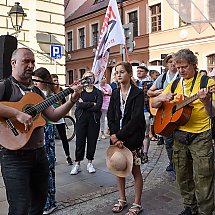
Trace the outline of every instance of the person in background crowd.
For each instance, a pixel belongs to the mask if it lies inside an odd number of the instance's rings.
[[[113,91],[114,90],[118,88],[118,79],[116,73],[114,72],[113,76],[113,80],[110,85]]]
[[[143,154],[141,162],[143,163],[147,163],[148,161],[148,152],[150,144],[149,132],[150,126],[150,120],[149,103],[149,99],[147,95],[147,91],[149,87],[150,85],[151,87],[152,82],[149,76],[148,77],[148,73],[149,69],[144,66],[138,66],[137,69],[137,79],[136,83],[139,89],[142,89],[144,92],[145,97],[144,108],[144,113],[146,124],[146,129],[145,138],[143,144]]]
[[[48,190],[48,195],[46,203],[43,214],[49,214],[53,212],[57,207],[55,197],[56,192],[55,177],[55,128],[53,122],[46,120],[46,124],[44,127],[44,132],[45,148],[48,159],[49,165],[49,169]],[[54,90],[55,90],[52,79],[50,73],[46,68],[41,67],[36,70],[35,70],[33,78],[35,81],[34,80],[34,85],[40,89],[47,98],[54,94]],[[45,82],[47,83],[43,83],[43,81]]]
[[[157,137],[155,136],[156,134],[154,132],[154,124],[155,114],[154,117],[152,112],[154,111],[151,110],[151,106],[150,108],[150,124],[149,133],[149,137],[151,141],[158,141]],[[158,71],[154,70],[150,70],[149,73],[152,82],[151,83],[148,87],[149,90],[150,88],[154,82],[159,76],[160,74]]]
[[[207,71],[205,70],[200,70],[199,72],[203,75],[207,75]]]
[[[170,54],[164,59],[163,64],[168,70],[168,71],[160,75],[156,80],[148,91],[147,94],[151,97],[155,97],[161,94],[166,87],[167,87],[169,83],[179,77],[177,70],[173,61],[173,54]],[[169,165],[167,166],[166,171],[171,172],[175,175],[175,172],[173,167],[172,158],[172,152],[173,152],[172,148],[174,140],[173,139],[173,135],[171,135],[167,137],[163,137],[165,142],[167,154],[169,159]]]
[[[211,111],[215,114],[215,100],[213,95],[212,108],[210,104],[211,97],[207,88],[200,88],[200,84],[202,81],[202,75],[197,70],[198,59],[190,49],[180,49],[174,56],[174,62],[181,77],[174,91],[171,90],[173,82],[169,84],[163,93],[153,99],[152,105],[157,108],[161,106],[164,101],[168,102],[174,99],[175,95],[181,94],[189,98],[193,95],[197,94],[198,98],[191,103],[192,107],[191,116],[186,124],[178,127],[174,134],[173,157],[174,165],[176,172],[177,183],[178,183],[183,200],[185,208],[179,215],[212,215],[214,210],[214,151],[212,143],[212,139],[209,116]],[[215,84],[215,80],[209,79],[206,86],[210,86]]]
[[[109,104],[110,100],[110,97],[112,93],[112,89],[110,85],[106,83],[108,82],[107,81],[105,77],[103,77],[100,83],[100,89],[102,93],[103,97],[103,102],[101,110],[102,113],[100,121],[101,138],[101,139],[105,139],[106,138],[105,135],[104,130],[105,132],[105,117],[106,117]]]
[[[47,156],[44,147],[44,130],[43,126],[35,128],[23,148],[15,150],[11,150],[4,147],[2,148],[1,170],[5,186],[9,206],[9,210],[8,214],[25,215],[42,215],[47,198],[48,186],[48,179],[49,173]],[[35,66],[35,58],[33,52],[27,48],[17,48],[12,54],[11,60],[12,72],[12,76],[5,80],[0,82],[0,101],[7,101],[14,102],[14,108],[4,105],[0,105],[0,117],[9,119],[14,118],[25,126],[25,131],[28,132],[32,127],[33,123],[37,123],[35,118],[33,122],[32,116],[20,111],[16,109],[16,105],[21,98],[28,95],[26,93],[33,92],[39,94],[41,97],[46,98],[38,88],[33,85],[31,80]],[[51,106],[42,111],[43,115],[49,119],[49,120],[56,121],[63,117],[73,106],[80,93],[81,87],[77,86],[71,87],[76,91],[72,94],[71,99],[59,108],[55,109]],[[31,99],[28,98],[31,105],[34,101],[33,95]],[[22,141],[18,136],[17,141],[18,142]]]
[[[76,148],[75,152],[76,162],[69,174],[74,175],[78,174],[81,170],[80,163],[84,158],[86,142],[87,142],[87,147],[86,158],[88,159],[87,170],[90,173],[95,173],[96,171],[92,163],[94,156],[96,148],[97,140],[99,135],[100,125],[101,110],[103,99],[101,91],[96,88],[92,83],[83,90],[77,103],[75,112],[76,122]],[[96,81],[93,73],[89,71],[84,73],[83,77],[89,77]]]
[[[208,76],[213,79],[215,80],[215,68],[210,72],[209,71]]]
[[[110,131],[110,136],[111,144],[117,146],[115,147],[123,148],[123,146],[127,147],[133,154],[134,166],[133,164],[132,173],[134,177],[135,185],[135,197],[134,202],[132,206],[126,214],[126,215],[130,215],[139,214],[143,210],[141,204],[141,197],[142,193],[143,183],[142,175],[140,169],[141,160],[140,157],[139,152],[142,146],[145,134],[144,102],[144,94],[142,90],[138,89],[135,85],[131,83],[132,71],[132,67],[130,63],[126,62],[122,62],[116,65],[116,72],[120,86],[118,89],[113,91],[110,102],[108,110],[108,124]],[[114,206],[112,210],[113,212],[118,213],[122,211],[127,205],[127,201],[125,193],[125,178],[117,176],[117,183],[119,191],[120,197],[118,201]]]
[[[66,156],[66,160],[68,164],[68,165],[72,165],[73,163],[71,158],[70,155],[69,145],[66,134],[66,128],[64,119],[63,118],[56,122],[55,125],[56,127],[60,138],[62,142],[64,151]],[[57,93],[63,90],[60,86],[59,83],[58,79],[58,75],[54,74],[51,75],[51,76],[54,83],[58,84],[53,86],[55,86],[54,92]],[[55,104],[55,108],[66,102],[66,99],[64,98],[59,102]]]
[[[156,70],[150,70],[149,73],[150,78],[153,83],[154,83],[154,82],[160,75],[160,73]]]

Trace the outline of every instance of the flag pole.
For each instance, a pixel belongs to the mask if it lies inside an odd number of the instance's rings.
[[[127,62],[130,62],[128,52],[127,46],[128,45],[124,44],[125,54],[126,52],[126,58]]]

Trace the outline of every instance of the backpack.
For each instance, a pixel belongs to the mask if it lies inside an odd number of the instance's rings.
[[[162,78],[161,83],[161,89],[163,89],[164,83],[166,79],[167,72],[165,72]]]
[[[207,75],[203,75],[200,82],[200,89],[208,87],[207,86],[209,78],[210,79]],[[173,82],[171,88],[171,93],[175,93],[174,92],[180,80],[180,78],[176,78]]]
[[[207,87],[208,81],[211,78],[206,75],[203,75],[201,78],[200,85],[200,89],[205,88]],[[212,117],[211,120],[211,126],[212,134],[212,138],[215,139],[215,117]],[[174,92],[180,80],[180,78],[178,78],[174,80],[171,87],[171,93],[175,93]]]
[[[165,72],[162,78],[161,83],[161,89],[165,88],[163,87],[164,85],[165,79],[166,81],[167,72]],[[178,74],[175,80],[178,79],[180,80],[180,75]],[[177,85],[176,84],[176,86],[177,86]]]

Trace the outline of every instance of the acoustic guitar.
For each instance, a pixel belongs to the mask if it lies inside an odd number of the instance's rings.
[[[3,118],[0,118],[0,145],[10,150],[17,150],[25,146],[31,136],[31,135],[35,128],[46,125],[46,122],[40,113],[44,110],[55,103],[61,100],[65,97],[74,92],[74,89],[68,88],[56,94],[51,96],[44,100],[40,95],[36,93],[30,92],[24,95],[19,101],[15,102],[0,102],[0,104],[15,108],[18,110],[28,114],[32,116],[33,120],[33,125],[29,131],[25,132],[25,126],[14,118],[7,119]],[[75,82],[84,86],[92,83],[92,80],[88,77],[87,77]]]
[[[158,108],[153,108],[152,105],[152,101],[153,97],[149,97],[149,104],[150,112],[153,116],[157,116],[156,115]]]
[[[168,136],[172,134],[179,126],[183,126],[184,125],[189,121],[192,111],[193,106],[188,105],[199,98],[198,97],[197,94],[196,94],[185,100],[183,95],[178,95],[176,99],[169,102],[163,102],[162,106],[159,108],[156,114],[154,125],[154,132],[163,136]],[[212,86],[208,88],[211,91]]]

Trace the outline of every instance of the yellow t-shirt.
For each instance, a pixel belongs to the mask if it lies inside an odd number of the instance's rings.
[[[193,107],[190,119],[189,120],[184,126],[181,126],[177,129],[180,130],[195,133],[200,133],[206,131],[210,129],[210,118],[206,111],[202,102],[198,99],[189,104]],[[192,92],[190,92],[190,89],[192,85],[193,78],[183,80],[184,90],[183,89],[182,85],[182,81],[180,80],[175,90],[175,93],[185,95],[186,97],[190,97],[197,93],[200,89],[200,82],[202,75],[198,73]],[[173,81],[172,81],[163,92],[163,94],[168,93],[166,92],[171,92],[171,88]],[[215,80],[211,79],[208,80],[208,84],[207,86],[215,85]],[[215,100],[214,95],[213,93],[213,100]]]

